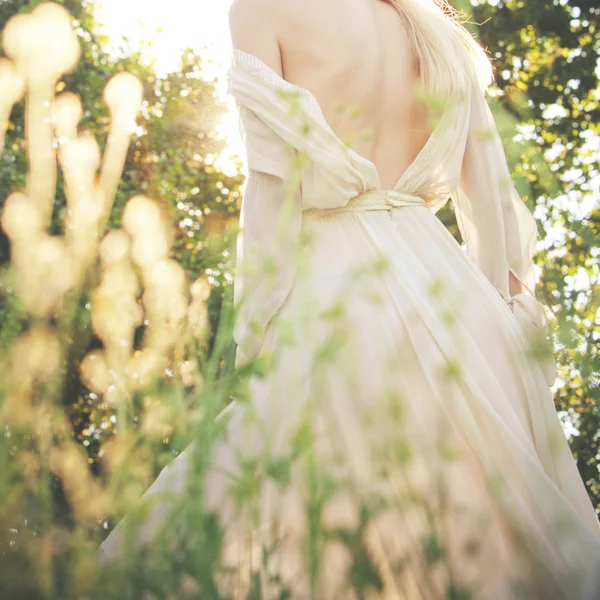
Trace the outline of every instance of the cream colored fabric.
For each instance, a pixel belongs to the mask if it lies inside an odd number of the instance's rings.
[[[242,128],[248,150],[249,179],[243,207],[241,249],[240,259],[250,248],[278,256],[288,256],[290,239],[299,235],[302,209],[343,207],[356,194],[381,188],[375,165],[342,143],[328,125],[312,93],[284,80],[254,57],[236,49],[230,74],[230,91],[239,103]],[[534,218],[519,197],[512,183],[494,121],[482,91],[475,89],[464,101],[447,109],[421,153],[396,184],[394,191],[423,197],[435,214],[452,196],[461,232],[470,256],[504,298],[509,297],[508,276],[509,269],[521,280],[533,296],[535,284],[532,256],[535,249],[537,230]],[[282,281],[267,310],[258,282],[246,298],[248,315],[240,318],[238,341],[245,359],[255,355],[260,347],[260,339],[252,341],[243,333],[251,322],[258,324],[255,334],[263,330],[285,296],[293,279],[293,261],[282,259]],[[270,245],[283,206],[282,197],[288,198],[288,214],[284,222],[286,250],[280,252]],[[301,195],[289,188],[296,180],[290,177],[290,167],[298,164]],[[239,274],[236,290],[238,298],[246,297],[246,289]],[[258,304],[262,307],[261,319],[253,319]],[[308,164],[303,164],[302,157],[308,157]],[[264,206],[269,201],[276,206]]]
[[[351,569],[356,557],[337,537],[318,536],[318,531],[360,531],[361,547],[377,568],[382,585],[368,588],[365,598],[450,598],[451,581],[472,591],[471,597],[498,600],[512,597],[591,600],[600,597],[600,527],[559,422],[543,367],[529,352],[527,319],[537,326],[544,317],[533,296],[515,301],[508,298],[509,269],[534,293],[535,284],[531,258],[535,245],[536,223],[511,184],[506,161],[482,90],[475,90],[447,108],[425,147],[392,190],[382,190],[376,167],[337,139],[310,93],[287,82],[253,56],[235,50],[229,89],[238,102],[248,156],[249,175],[244,196],[236,282],[238,366],[255,357],[270,357],[272,369],[250,381],[248,402],[233,404],[226,413],[227,435],[215,448],[205,488],[205,505],[222,515],[233,575],[222,578],[223,593],[239,599],[247,592],[253,563],[260,576],[264,598],[278,598],[287,585],[291,598],[358,598]],[[306,439],[305,420],[315,447],[289,472],[289,485],[275,483],[267,470],[257,489],[253,526],[244,525],[231,499],[243,465],[267,456],[272,466],[297,455],[298,440]],[[193,446],[165,470],[147,495],[184,489],[193,455]],[[434,214],[452,197],[468,250],[466,254]],[[422,549],[432,529],[444,539],[452,574]],[[117,556],[123,530],[121,524],[101,547],[105,557]],[[268,541],[277,541],[277,564],[264,565],[260,552]],[[308,547],[320,549],[325,557],[318,572],[311,571]],[[514,583],[534,575],[537,587],[520,594]],[[326,492],[330,479],[340,484],[330,498]],[[146,536],[162,517],[155,516],[145,528]],[[305,475],[315,470],[323,475],[322,483]],[[267,528],[277,521],[278,535]],[[413,500],[424,497],[426,508]]]

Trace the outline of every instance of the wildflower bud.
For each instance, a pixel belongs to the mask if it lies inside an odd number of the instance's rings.
[[[136,390],[142,389],[153,381],[157,376],[161,363],[159,356],[150,348],[146,348],[135,352],[131,357],[125,369],[129,389]]]
[[[184,386],[190,387],[194,386],[198,392],[202,389],[204,382],[203,376],[197,361],[195,359],[183,361],[179,366],[179,369],[182,382]]]
[[[40,5],[29,15],[15,15],[6,25],[3,42],[6,53],[15,60],[20,70],[26,74],[30,84],[36,85],[42,82],[57,80],[63,74],[72,71],[80,58],[80,46],[78,38],[71,26],[71,17],[66,9],[56,3],[45,3]]]
[[[165,438],[172,434],[173,428],[170,423],[171,417],[168,405],[160,398],[149,396],[144,399],[144,406],[145,410],[142,419],[142,430],[149,438]]]
[[[160,211],[156,203],[145,196],[138,195],[131,198],[127,203],[124,210],[122,219],[123,227],[130,235],[134,236],[141,232],[156,228],[160,224],[161,216]]]
[[[206,276],[202,276],[195,281],[194,282],[191,287],[191,294],[194,299],[200,301],[206,301],[210,297],[211,289],[210,284]]]
[[[86,355],[80,364],[79,368],[82,380],[89,390],[102,396],[108,389],[112,382],[111,374],[107,364],[104,351],[98,350],[93,350]]]
[[[25,87],[25,83],[23,79],[19,74],[14,63],[6,58],[0,58],[0,111],[5,104],[9,108],[21,99],[24,93]]]
[[[8,237],[14,240],[20,240],[29,238],[41,230],[41,219],[39,213],[34,204],[28,197],[21,193],[13,193],[6,201],[2,212],[1,221],[2,226]]]
[[[104,91],[104,98],[109,108],[113,121],[120,126],[127,126],[129,122],[133,120],[140,108],[143,97],[143,92],[141,83],[136,77],[129,73],[125,72],[116,75],[109,81]]]
[[[32,20],[32,16],[20,13],[9,19],[5,26],[2,39],[3,45],[6,55],[13,59],[22,68],[26,63],[34,47],[34,31],[31,25]]]
[[[100,255],[105,268],[109,265],[117,263],[127,258],[130,247],[130,240],[127,234],[122,230],[112,230],[106,235],[101,244],[100,249]]]
[[[85,132],[81,135],[73,139],[69,139],[61,145],[59,157],[65,180],[65,191],[71,215],[70,222],[71,227],[76,221],[79,226],[97,222],[103,213],[104,205],[104,196],[97,193],[96,184],[96,176],[100,161],[100,149],[94,137],[89,132]],[[75,218],[74,214],[79,210],[84,212]]]
[[[75,67],[79,59],[81,50],[78,38],[71,25],[71,16],[67,10],[58,4],[49,2],[41,4],[33,11],[32,16],[37,21],[38,33],[38,46],[40,50],[35,57],[40,76],[45,73],[53,79],[57,79],[65,73],[71,72]]]
[[[174,294],[183,291],[185,284],[185,272],[182,266],[176,260],[162,260],[152,267],[150,282],[152,286],[160,290],[168,290]]]
[[[81,102],[77,95],[69,92],[59,95],[56,99],[53,108],[53,118],[56,125],[57,132],[59,137],[64,138],[73,139],[77,138],[77,128],[78,124],[82,118],[83,112]]]
[[[162,222],[161,213],[156,203],[143,196],[135,196],[129,200],[124,211],[122,221],[124,229],[134,238],[132,250],[132,257],[135,263],[143,267],[148,266],[167,258],[169,251],[168,243]]]

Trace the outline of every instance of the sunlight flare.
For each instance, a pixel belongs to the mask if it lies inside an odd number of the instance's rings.
[[[167,11],[163,2],[142,0],[130,0],[126,3],[116,0],[103,0],[99,3],[98,17],[108,38],[113,52],[118,53],[121,46],[126,45],[141,50],[147,61],[156,61],[156,70],[161,75],[177,69],[182,50],[189,48],[200,50],[206,60],[204,72],[208,80],[216,79],[216,88],[220,98],[227,103],[228,109],[223,116],[216,133],[227,140],[227,147],[214,165],[228,175],[232,175],[239,171],[239,164],[235,157],[244,157],[243,146],[239,135],[237,115],[232,101],[227,96],[225,76],[230,59],[231,45],[228,24],[228,11],[232,0],[171,0]]]

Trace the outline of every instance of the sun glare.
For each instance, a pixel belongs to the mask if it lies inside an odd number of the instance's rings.
[[[99,0],[98,17],[115,50],[125,41],[136,49],[144,45],[145,41],[154,40],[150,50],[152,58],[156,60],[158,73],[164,73],[176,69],[181,50],[188,47],[201,50],[208,61],[206,72],[207,77],[220,79],[217,92],[227,103],[229,110],[223,117],[219,132],[227,141],[227,149],[217,164],[226,173],[236,172],[236,165],[232,158],[237,155],[243,157],[243,146],[239,135],[237,117],[233,101],[227,97],[224,77],[230,59],[231,45],[227,17],[232,0],[125,0]]]

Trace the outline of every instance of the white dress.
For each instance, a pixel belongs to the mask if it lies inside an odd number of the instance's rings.
[[[600,599],[600,528],[557,416],[549,386],[553,364],[539,360],[529,349],[527,309],[536,325],[532,256],[537,233],[534,219],[514,189],[484,92],[475,88],[446,108],[428,142],[392,190],[382,190],[376,166],[336,138],[312,93],[287,82],[254,56],[236,50],[229,74],[230,90],[237,100],[248,153],[249,176],[244,196],[238,270],[236,280],[238,366],[258,357],[268,363],[265,376],[251,379],[248,402],[232,404],[225,417],[227,435],[214,448],[204,490],[204,506],[219,513],[227,536],[222,562],[235,568],[217,576],[224,597],[245,598],[256,571],[262,598],[279,598],[286,589],[292,598],[460,598],[460,590],[469,589],[473,598]],[[193,445],[163,472],[147,493],[184,492],[193,456]],[[451,197],[467,248],[466,254],[434,214]],[[239,511],[233,500],[249,464],[254,466],[251,500]],[[530,291],[517,299],[512,311],[507,301],[509,269]],[[141,536],[146,540],[167,516],[167,502],[156,506]],[[116,557],[123,533],[121,523],[100,548],[104,557]]]

